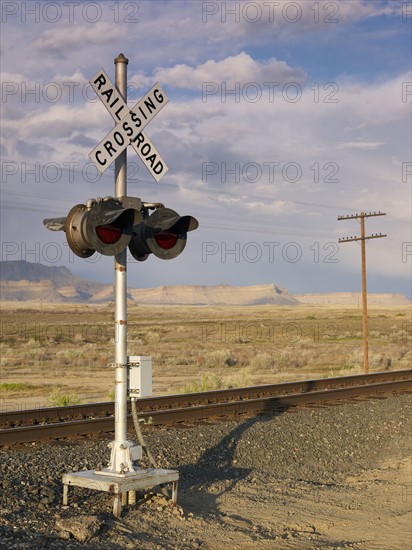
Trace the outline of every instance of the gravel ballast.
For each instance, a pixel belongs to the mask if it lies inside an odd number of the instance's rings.
[[[112,497],[105,493],[78,488],[71,489],[69,507],[63,507],[61,476],[65,472],[94,469],[98,464],[105,464],[109,457],[108,441],[94,440],[27,445],[17,450],[1,448],[0,541],[0,549],[35,548],[88,548],[92,549],[131,548],[224,548],[210,540],[210,529],[224,528],[227,534],[240,537],[244,548],[282,548],[282,541],[275,545],[280,535],[273,517],[273,529],[252,525],[241,531],[234,521],[224,524],[224,516],[219,517],[219,507],[215,501],[212,514],[209,504],[211,494],[224,491],[226,495],[236,486],[246,489],[253,487],[256,494],[264,498],[270,484],[275,482],[286,489],[296,483],[328,487],[342,485],[349,476],[377,468],[388,459],[405,459],[411,455],[412,395],[402,395],[385,399],[373,399],[326,407],[295,409],[278,414],[243,420],[176,428],[146,429],[145,438],[160,467],[178,469],[180,474],[178,508],[172,509],[164,497],[156,491],[142,495],[138,507],[125,507],[120,522],[112,517]],[[79,517],[93,526],[89,536],[83,533],[83,543],[63,527],[66,522]],[[321,548],[337,547],[324,543]]]

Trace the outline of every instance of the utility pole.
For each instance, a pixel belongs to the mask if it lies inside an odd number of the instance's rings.
[[[361,212],[360,214],[341,216],[337,218],[338,220],[359,219],[361,228],[361,236],[359,237],[353,236],[339,239],[338,243],[356,241],[361,241],[361,252],[362,274],[362,293],[363,315],[363,360],[364,372],[368,373],[369,369],[368,354],[368,328],[367,305],[366,267],[366,248],[365,244],[367,239],[380,238],[388,236],[382,233],[365,236],[365,218],[386,215],[386,213],[378,212],[368,212],[370,213]]]

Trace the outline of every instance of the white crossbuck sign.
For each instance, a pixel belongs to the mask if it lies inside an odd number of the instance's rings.
[[[143,130],[146,126],[166,104],[169,100],[160,84],[156,83],[146,95],[137,102],[133,109],[129,109],[123,97],[110,80],[105,71],[101,69],[89,81],[91,85],[117,124],[95,148],[95,149],[88,155],[102,174],[130,143],[156,181],[159,181],[168,170],[167,166],[153,144]]]

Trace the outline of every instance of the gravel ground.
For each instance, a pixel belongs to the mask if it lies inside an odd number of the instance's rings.
[[[155,490],[140,496],[139,505],[125,507],[120,522],[111,515],[112,499],[108,494],[79,488],[71,489],[69,506],[63,508],[61,476],[64,472],[94,469],[98,463],[105,463],[109,457],[108,442],[89,439],[79,442],[27,445],[18,450],[0,449],[0,549],[35,548],[61,549],[170,548],[340,548],[370,548],[343,541],[334,541],[318,535],[316,526],[301,527],[293,546],[287,546],[292,531],[290,525],[281,527],[274,517],[251,521],[253,508],[261,504],[263,510],[275,493],[277,504],[295,489],[303,496],[308,489],[342,489],[348,477],[379,468],[382,463],[392,459],[403,460],[411,455],[412,413],[412,395],[405,395],[384,399],[376,399],[325,407],[292,410],[279,414],[240,421],[153,430],[148,427],[144,437],[161,467],[179,469],[179,507],[172,509],[162,494]],[[83,543],[67,536],[58,526],[77,519],[90,526],[90,540]],[[237,514],[224,512],[223,499],[226,507],[236,506],[236,499],[231,503],[231,493],[240,501]]]

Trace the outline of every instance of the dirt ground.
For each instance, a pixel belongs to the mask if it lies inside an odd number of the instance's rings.
[[[155,496],[150,503],[144,502],[136,508],[128,508],[121,523],[111,530],[107,540],[123,548],[137,548],[134,533],[139,532],[139,549],[186,549],[199,548],[203,550],[294,549],[309,549],[406,550],[412,547],[412,463],[410,459],[391,459],[382,464],[380,468],[349,476],[339,484],[317,484],[304,481],[290,481],[275,480],[263,483],[257,477],[255,483],[248,480],[222,480],[197,488],[193,488],[180,491],[179,500],[183,507],[180,514],[170,510],[163,496]]]
[[[205,526],[204,518],[192,520],[188,528],[192,535],[198,528],[201,532],[203,541],[206,533],[207,546],[201,546],[209,549],[252,548],[306,549],[311,548],[340,548],[400,550],[412,548],[412,472],[410,459],[400,461],[392,459],[377,469],[347,478],[344,483],[337,485],[316,485],[305,482],[282,483],[276,480],[264,489],[240,482],[229,489],[223,483],[210,486],[208,496],[185,495],[186,506],[207,517],[216,514],[216,521]],[[267,542],[253,540],[253,532],[267,538]]]

